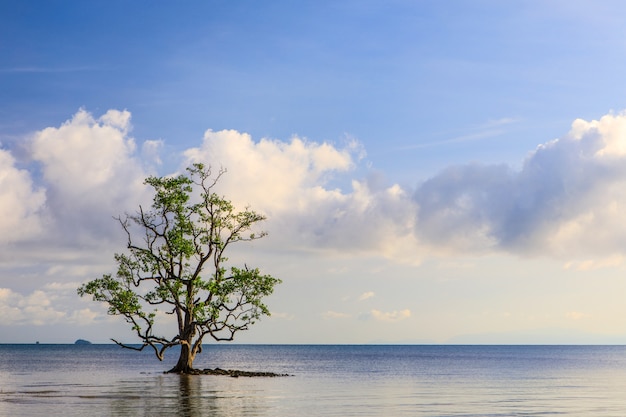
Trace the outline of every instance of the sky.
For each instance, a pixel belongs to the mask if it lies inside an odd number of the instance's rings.
[[[193,161],[227,169],[218,190],[240,208],[247,206],[266,215],[266,238],[234,247],[229,259],[237,266],[245,263],[284,280],[267,302],[273,315],[237,336],[236,343],[255,343],[626,344],[626,113],[626,3],[621,1],[370,0],[304,1],[131,1],[26,0],[18,2],[0,1],[0,343],[72,343],[79,338],[106,344],[112,337],[129,343],[137,341],[122,318],[107,316],[105,306],[75,294],[81,283],[115,271],[114,254],[125,251],[126,239],[114,217],[150,203],[150,191],[142,182],[147,176],[179,174]]]

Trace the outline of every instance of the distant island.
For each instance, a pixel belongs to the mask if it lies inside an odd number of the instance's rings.
[[[77,339],[74,344],[77,345],[89,345],[93,344],[89,341],[82,339]]]

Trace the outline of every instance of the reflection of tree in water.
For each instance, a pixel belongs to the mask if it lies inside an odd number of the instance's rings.
[[[161,375],[155,378],[138,379],[131,381],[121,381],[110,395],[103,393],[102,397],[107,399],[111,415],[120,416],[162,416],[166,415],[191,417],[208,416],[256,416],[266,414],[268,410],[267,397],[269,393],[262,389],[264,378],[253,378],[256,382],[249,378],[233,378],[222,376],[194,375]]]
[[[179,375],[179,405],[178,409],[179,413],[189,417],[193,417],[202,415],[202,404],[201,397],[202,399],[201,390],[198,383],[192,375]],[[209,404],[206,408],[206,414],[210,415],[215,413],[215,410]],[[207,396],[207,402],[212,396]]]
[[[253,416],[264,415],[263,410],[267,411],[268,405],[266,401],[268,393],[258,388],[262,387],[262,378],[255,380],[261,384],[254,383],[250,378],[233,378],[221,376],[193,375],[178,375],[179,381],[179,406],[177,411],[183,415],[191,417],[202,416]]]

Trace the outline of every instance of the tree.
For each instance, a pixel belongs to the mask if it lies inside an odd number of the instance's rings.
[[[208,335],[217,341],[233,340],[235,333],[248,328],[264,315],[271,315],[262,299],[271,294],[280,280],[269,275],[262,275],[258,269],[232,267],[227,270],[224,253],[231,244],[259,239],[265,236],[266,232],[254,233],[251,228],[266,217],[248,209],[236,211],[232,203],[214,192],[214,187],[226,170],[220,170],[216,177],[202,164],[194,164],[187,169],[188,174],[175,177],[150,177],[144,182],[155,189],[151,209],[147,210],[140,206],[136,214],[117,218],[128,238],[128,253],[114,255],[118,268],[115,276],[108,274],[88,282],[77,289],[80,296],[91,295],[95,301],[108,303],[108,315],[122,315],[142,342],[140,347],[113,341],[124,348],[141,350],[150,345],[159,360],[163,360],[165,350],[180,345],[180,354],[177,364],[167,372],[194,373],[193,361],[201,349],[204,337]],[[163,336],[156,320],[164,318],[163,313],[175,316],[176,328],[170,328],[171,336]],[[195,192],[199,192],[201,198],[191,199]]]

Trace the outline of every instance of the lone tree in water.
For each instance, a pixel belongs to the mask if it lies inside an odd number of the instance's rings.
[[[78,290],[79,295],[92,295],[94,300],[109,303],[108,314],[122,315],[142,342],[141,348],[112,340],[122,347],[138,350],[151,346],[160,361],[168,348],[180,345],[180,355],[177,364],[167,372],[194,373],[193,360],[201,350],[203,339],[207,335],[218,341],[233,340],[236,331],[245,330],[263,315],[271,314],[262,300],[273,292],[274,286],[282,281],[269,275],[262,275],[258,269],[225,267],[225,250],[234,243],[262,238],[266,233],[253,233],[252,226],[266,218],[252,210],[236,211],[231,202],[212,191],[224,170],[213,176],[210,169],[201,164],[195,164],[187,169],[189,176],[165,177],[150,177],[144,182],[154,188],[155,193],[151,209],[146,211],[140,205],[138,213],[117,218],[128,237],[128,254],[115,254],[118,269],[115,277],[109,274],[82,285]],[[168,337],[156,330],[158,309],[175,317],[176,327]],[[200,199],[193,200],[194,191],[199,191]]]

